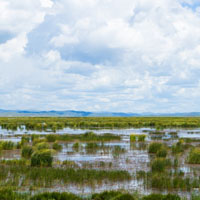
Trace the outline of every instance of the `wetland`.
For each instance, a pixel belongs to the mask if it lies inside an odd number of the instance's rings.
[[[66,199],[76,199],[80,198],[95,199],[113,199],[121,195],[125,195],[121,199],[190,199],[196,200],[200,198],[200,118],[147,118],[54,118],[39,118],[0,118],[0,193],[6,194],[6,191],[12,193],[15,199],[59,199],[60,197],[51,197],[53,194],[67,196]],[[157,193],[157,196],[151,196]],[[107,195],[111,197],[103,197]]]

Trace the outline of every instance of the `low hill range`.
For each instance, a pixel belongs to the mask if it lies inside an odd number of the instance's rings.
[[[200,117],[200,112],[177,113],[147,113],[135,113],[115,112],[97,112],[77,111],[73,110],[57,111],[53,110],[47,111],[43,111],[15,110],[6,110],[0,109],[0,117],[47,117],[151,117],[155,116],[160,117],[164,116],[167,117]]]

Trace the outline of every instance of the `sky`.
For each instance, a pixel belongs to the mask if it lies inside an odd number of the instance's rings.
[[[8,0],[0,0],[0,109],[19,110],[70,110],[122,112],[161,112],[193,112],[200,111],[200,0],[194,0],[28,0],[24,1]]]

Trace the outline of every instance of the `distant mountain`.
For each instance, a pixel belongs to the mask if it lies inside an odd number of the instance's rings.
[[[6,110],[0,109],[0,117],[5,117],[30,116],[28,117],[34,116],[55,117],[129,117],[133,116],[133,117],[152,116],[158,116],[181,117],[195,117],[200,116],[200,112],[180,113],[139,113],[141,114],[136,113],[132,113],[114,112],[94,112],[76,111],[72,110],[60,111],[53,111],[55,110],[49,111],[38,111],[18,110]]]

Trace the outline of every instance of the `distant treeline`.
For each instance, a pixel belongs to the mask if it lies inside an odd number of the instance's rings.
[[[158,129],[169,128],[196,128],[200,127],[200,117],[73,117],[68,118],[66,117],[13,117],[2,117],[0,120],[0,126],[4,129],[13,130],[17,130],[17,128],[23,128],[23,126],[28,130],[35,130],[39,131],[46,130],[56,131],[57,130],[61,130],[66,127],[75,128],[87,129],[110,128],[134,128],[149,127]]]

